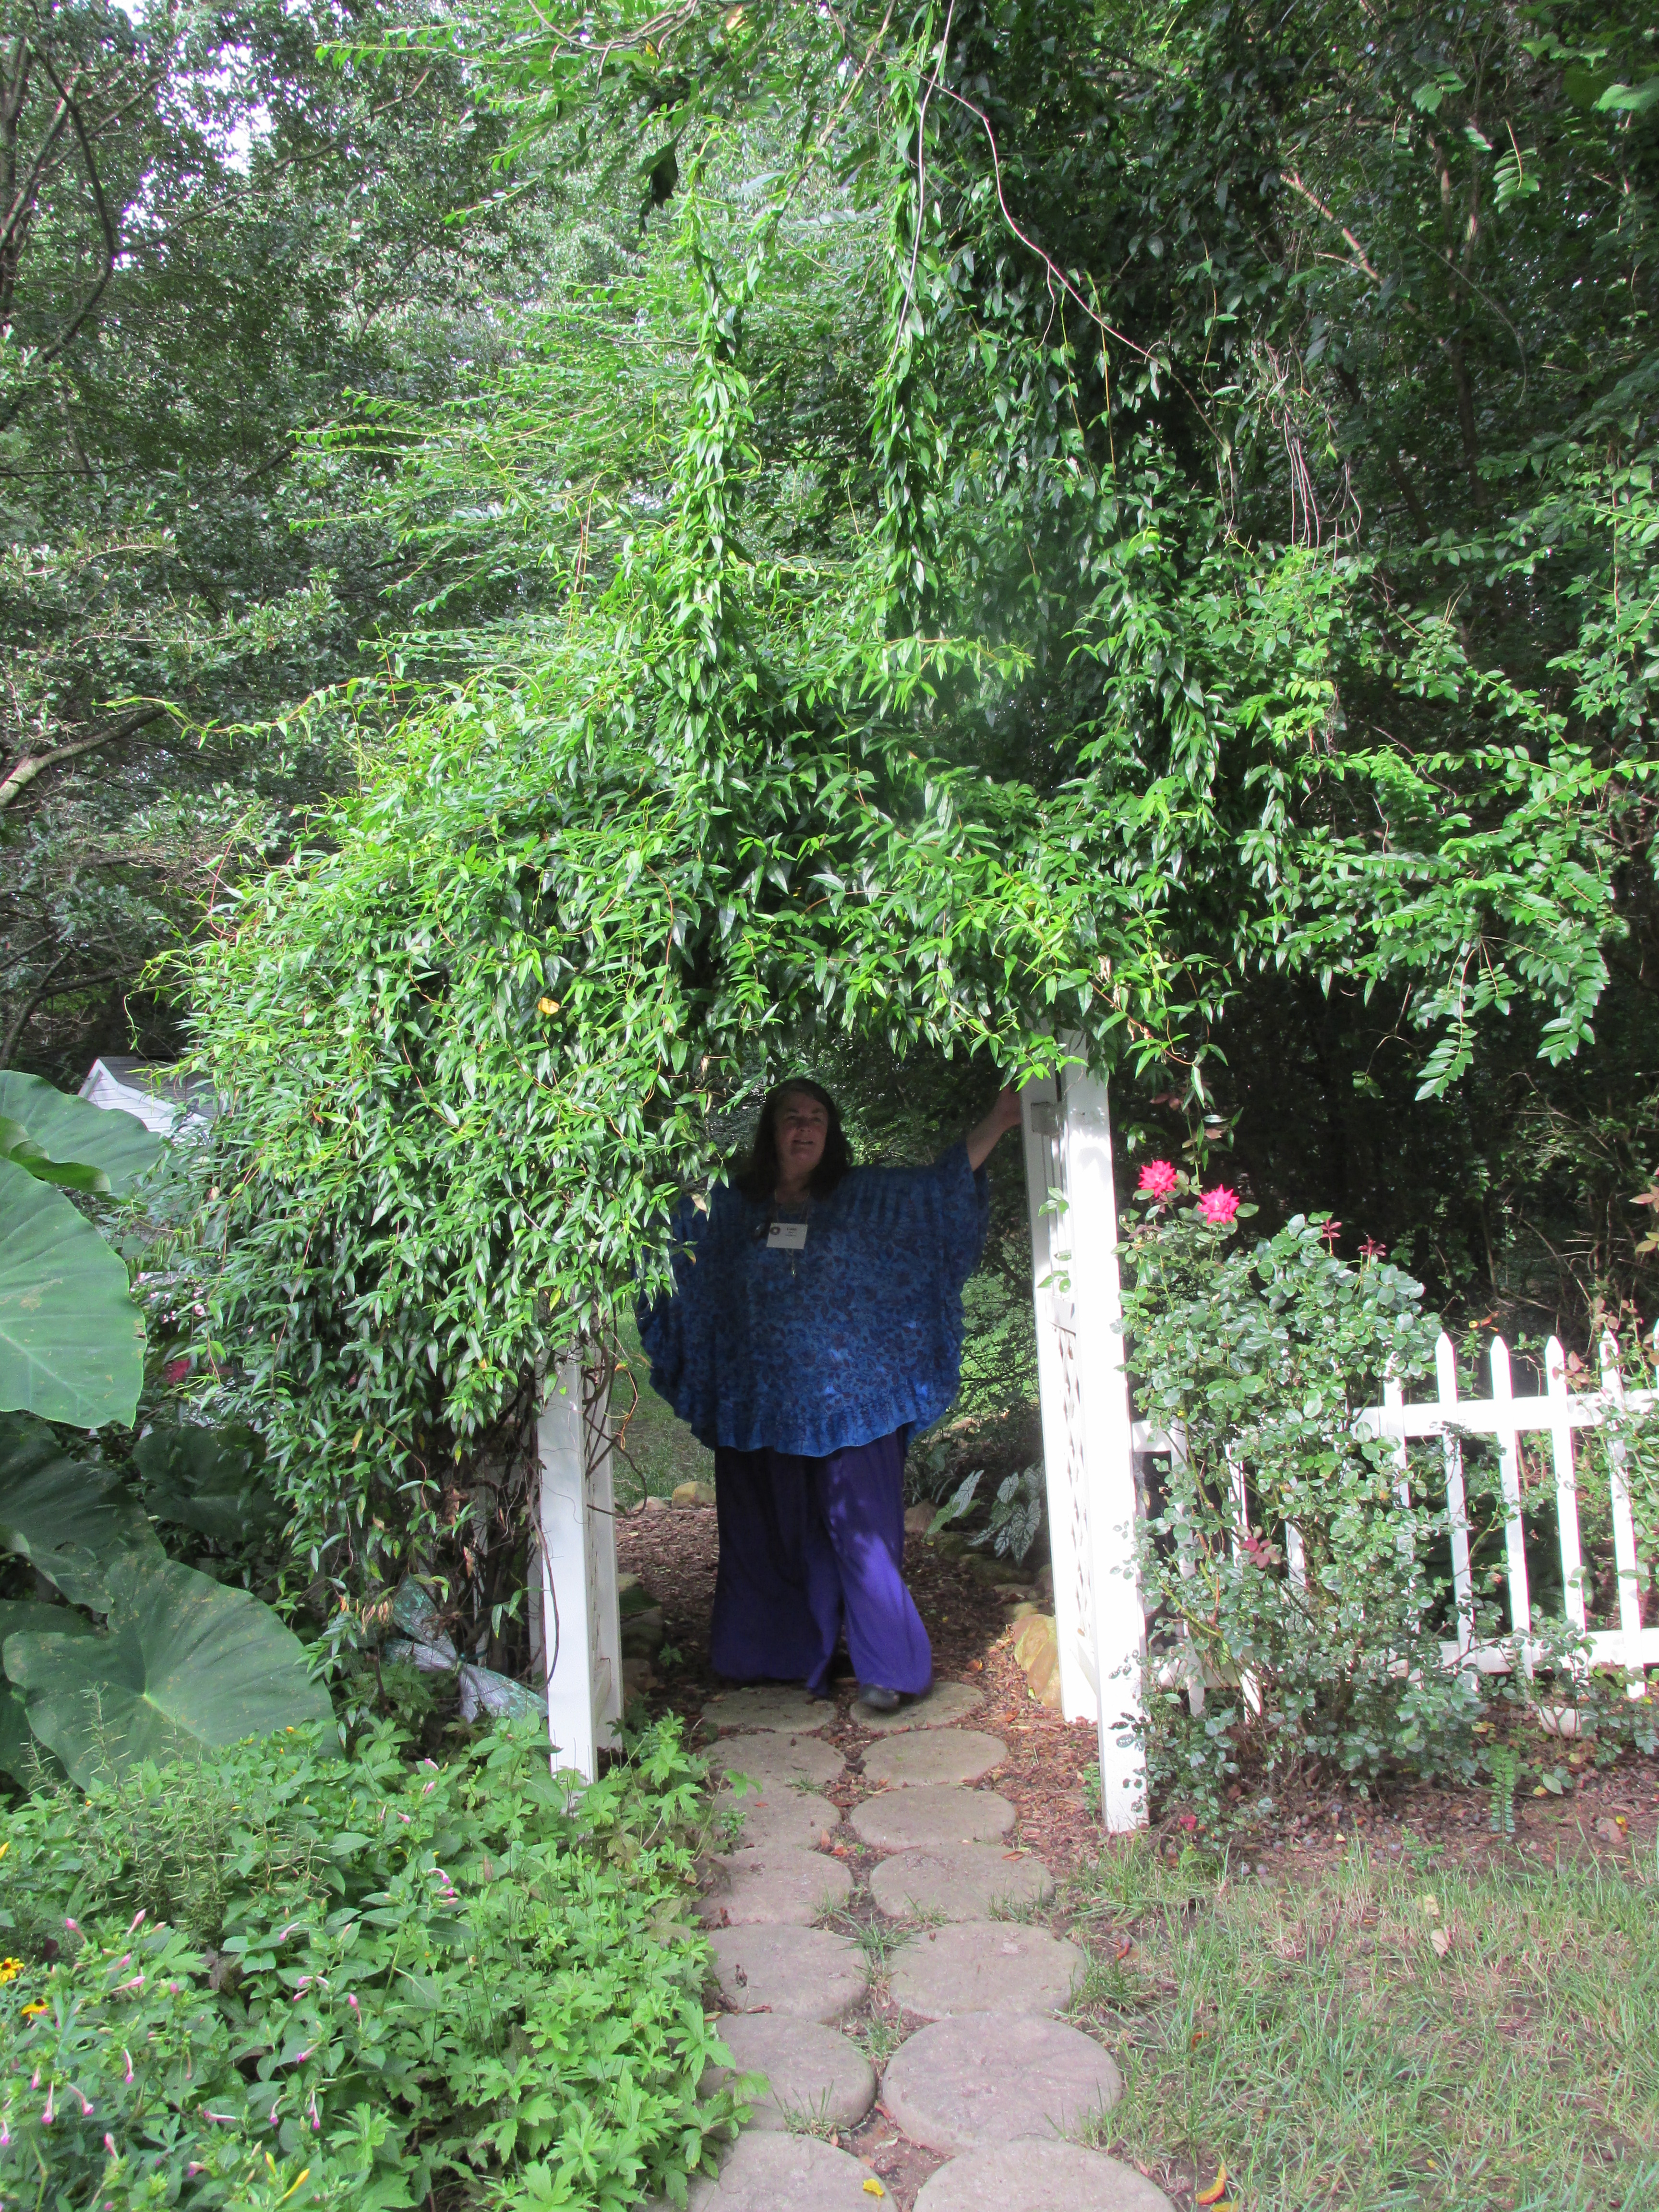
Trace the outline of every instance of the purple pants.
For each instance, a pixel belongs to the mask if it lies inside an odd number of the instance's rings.
[[[842,1627],[860,1683],[918,1695],[932,1684],[931,1649],[919,1614],[901,1577],[903,1547],[902,1444],[896,1433],[820,1458],[719,1447],[714,1453],[719,1559],[709,1651],[715,1671],[734,1681],[804,1680],[814,1693],[824,1693],[830,1668]]]

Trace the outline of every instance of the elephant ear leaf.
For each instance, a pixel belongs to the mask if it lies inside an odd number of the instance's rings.
[[[70,1200],[9,1158],[0,1158],[0,1406],[88,1429],[133,1419],[143,1378],[143,1323],[131,1296],[124,1262]]]
[[[32,1785],[40,1770],[54,1777],[61,1776],[61,1764],[34,1736],[28,1724],[23,1698],[15,1686],[0,1676],[0,1770],[27,1787]],[[70,1608],[32,1600],[0,1602],[0,1653],[9,1635],[25,1632],[90,1637],[94,1632],[89,1620]]]
[[[134,1450],[134,1460],[143,1480],[145,1508],[154,1518],[187,1528],[226,1546],[253,1540],[269,1533],[281,1517],[281,1504],[259,1474],[264,1445],[252,1431],[240,1427],[213,1428],[183,1425],[158,1427],[147,1433]]]
[[[141,1762],[185,1757],[332,1715],[326,1689],[309,1678],[303,1648],[273,1611],[247,1592],[222,1587],[195,1571],[168,1560],[159,1551],[123,1553],[109,1566],[109,1632],[89,1638],[58,1634],[15,1633],[3,1646],[4,1671],[23,1691],[29,1724],[80,1785]]]
[[[62,1092],[40,1079],[11,1071],[0,1071],[0,1151],[11,1151],[5,1142],[6,1125],[13,1125],[21,1140],[42,1156],[31,1170],[51,1180],[63,1180],[52,1170],[78,1167],[95,1180],[81,1185],[125,1195],[142,1174],[156,1163],[165,1149],[164,1142],[132,1115],[118,1109],[106,1109]]]
[[[18,1414],[0,1414],[0,1549],[25,1558],[74,1601],[106,1612],[110,1602],[104,1574],[106,1565],[126,1550],[160,1551],[153,1531],[139,1504],[112,1473],[64,1454],[46,1423]]]

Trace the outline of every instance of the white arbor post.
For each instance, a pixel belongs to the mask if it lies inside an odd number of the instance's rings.
[[[1147,1820],[1143,1755],[1127,1731],[1139,1715],[1145,1631],[1135,1558],[1133,1432],[1125,1370],[1117,1224],[1107,1085],[1074,1064],[1022,1092],[1022,1123],[1030,1224],[1042,1417],[1062,1709],[1065,1718],[1095,1720],[1098,1736],[1103,1822],[1109,1832],[1139,1828]]]
[[[585,1411],[583,1386],[588,1377],[578,1357],[561,1358],[552,1368],[537,1430],[540,1472],[538,1519],[543,1652],[553,1771],[574,1769],[587,1782],[597,1778],[599,1751],[611,1744],[622,1707],[620,1629],[617,1585],[610,1419],[605,1406]]]

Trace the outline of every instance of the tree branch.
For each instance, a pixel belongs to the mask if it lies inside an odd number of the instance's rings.
[[[59,95],[60,109],[66,109],[79,145],[104,240],[104,265],[101,272],[65,327],[40,355],[37,366],[43,368],[62,355],[77,335],[112,278],[119,251],[118,234],[111,216],[94,161],[90,136],[69,87],[76,82],[76,73],[71,71],[68,87],[58,77],[48,57],[41,52],[40,62]],[[0,429],[8,428],[35,387],[28,383],[21,387],[0,418]]]
[[[46,994],[52,977],[71,956],[70,949],[66,949],[59,953],[30,994],[26,996],[21,1008],[8,1029],[3,1042],[0,1042],[0,1069],[9,1066],[17,1041],[36,1006]]]
[[[1390,444],[1379,437],[1376,446],[1389,475],[1406,503],[1420,538],[1425,539],[1431,535],[1425,511],[1405,468],[1404,462]],[[1352,404],[1363,414],[1367,413],[1362,390],[1352,370],[1340,364],[1335,373]]]
[[[47,753],[27,757],[20,760],[0,782],[0,812],[4,812],[19,793],[43,772],[88,751],[125,738],[161,718],[166,710],[160,706],[149,708],[94,735],[55,749]]]
[[[67,951],[59,956],[24,1002],[9,1027],[0,1048],[0,1070],[9,1066],[15,1048],[24,1030],[38,1006],[47,1000],[121,980],[120,971],[105,971],[94,975],[71,978],[54,986],[49,980],[70,956]]]

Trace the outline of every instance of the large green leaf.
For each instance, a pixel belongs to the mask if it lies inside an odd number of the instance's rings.
[[[155,1534],[138,1502],[112,1473],[67,1455],[46,1423],[23,1414],[0,1414],[0,1549],[21,1555],[75,1601],[104,1612],[109,1604],[104,1566],[125,1550],[159,1550]]]
[[[112,1186],[106,1172],[90,1164],[74,1163],[57,1164],[31,1137],[21,1123],[0,1115],[0,1158],[9,1159],[39,1180],[64,1187],[104,1194],[110,1192]]]
[[[267,1533],[281,1517],[282,1505],[259,1474],[264,1449],[254,1431],[240,1425],[221,1428],[175,1425],[152,1429],[136,1447],[133,1458],[143,1481],[144,1508],[155,1518],[193,1530],[222,1545],[250,1541]]]
[[[82,1788],[98,1773],[215,1747],[331,1715],[327,1690],[308,1679],[303,1649],[272,1610],[246,1592],[227,1589],[156,1553],[122,1554],[107,1571],[112,1603],[109,1633],[89,1639],[63,1634],[16,1633],[0,1650],[6,1674],[23,1690],[29,1724]]]
[[[0,1158],[0,1408],[19,1408],[85,1429],[132,1420],[142,1382],[144,1334],[142,1318],[131,1297],[125,1264],[69,1200],[9,1160]]]
[[[13,1123],[52,1164],[77,1164],[98,1171],[106,1179],[102,1187],[121,1195],[161,1156],[165,1143],[135,1116],[120,1109],[105,1109],[60,1091],[38,1077],[0,1070],[0,1125]],[[0,1126],[0,1151],[9,1151],[3,1127]]]
[[[35,1738],[27,1719],[24,1698],[15,1687],[0,1675],[0,1771],[27,1784],[33,1781],[37,1765],[55,1775],[62,1771],[55,1755]],[[91,1623],[77,1611],[32,1600],[0,1602],[0,1652],[10,1634],[26,1632],[90,1637],[94,1633]]]

